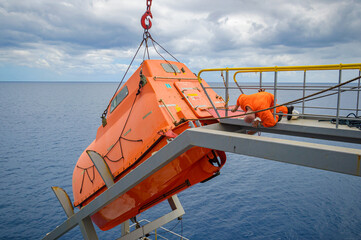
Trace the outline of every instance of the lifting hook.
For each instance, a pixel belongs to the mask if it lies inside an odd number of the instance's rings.
[[[146,4],[147,8],[146,12],[144,13],[141,19],[141,24],[142,26],[146,31],[151,28],[152,24],[152,23],[150,19],[150,18],[154,18],[152,16],[151,10],[150,12],[152,1],[153,0],[146,0]]]
[[[152,12],[151,14],[150,10],[147,10],[143,15],[141,19],[141,23],[142,27],[146,30],[150,29],[152,25],[152,23],[150,19],[150,18],[154,18],[152,16]],[[148,21],[148,25],[147,23]]]

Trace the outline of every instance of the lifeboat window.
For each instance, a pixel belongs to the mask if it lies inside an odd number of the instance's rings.
[[[164,71],[170,73],[174,73],[175,70],[178,73],[180,73],[180,71],[178,67],[176,65],[172,64],[165,63],[161,63],[162,68],[163,66]]]
[[[110,112],[112,112],[125,98],[128,94],[128,89],[126,85],[116,96],[112,101],[111,104],[110,108]]]

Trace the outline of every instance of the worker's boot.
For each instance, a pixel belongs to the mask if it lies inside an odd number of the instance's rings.
[[[292,113],[294,109],[294,106],[290,106],[286,108],[288,109],[288,114],[291,114],[287,116],[287,120],[291,120],[292,116]]]

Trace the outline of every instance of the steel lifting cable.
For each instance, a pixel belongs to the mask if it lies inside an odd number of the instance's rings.
[[[153,46],[158,55],[161,56],[163,60],[167,62],[167,64],[171,67],[175,74],[177,74],[177,72],[171,63],[162,56],[157,49],[154,43],[155,43],[159,46],[165,51],[178,62],[179,62],[178,59],[177,59],[171,54],[166,50],[152,38],[150,34],[149,35],[150,40],[151,38],[152,44]]]
[[[143,45],[144,41],[146,40],[143,35],[143,38],[140,44],[127,69],[123,76],[114,93],[111,99],[113,99],[123,82],[127,74],[135,59],[138,54],[139,51]],[[103,120],[104,121],[107,115],[109,107],[111,103],[111,100],[108,104],[101,117]],[[123,156],[120,158],[116,160],[113,160],[107,157],[106,155],[110,152],[112,147],[104,157],[105,158],[112,162],[116,162],[120,161],[123,157]],[[91,182],[93,182],[94,179],[90,179],[90,176],[88,176]],[[84,178],[83,179],[81,188],[82,189]],[[121,135],[118,141],[120,142],[121,137],[122,138]],[[134,141],[143,141],[141,140],[131,140]],[[79,168],[83,169],[82,167],[76,166]],[[115,145],[117,142],[114,143],[114,144]],[[93,166],[90,167],[94,167],[94,164]],[[127,138],[126,140],[128,140]],[[134,103],[133,104],[134,106]],[[129,119],[129,116],[128,117]],[[124,127],[125,129],[125,126]],[[124,132],[124,129],[123,130]]]
[[[141,24],[144,29],[143,38],[138,48],[129,65],[118,86],[115,92],[112,97],[113,99],[116,94],[124,80],[131,66],[144,42],[145,42],[146,48],[145,46],[145,51],[143,55],[143,63],[145,58],[145,54],[147,53],[148,59],[150,59],[148,47],[148,39],[151,39],[152,43],[153,46],[155,50],[170,66],[174,71],[176,74],[176,71],[172,65],[159,53],[155,46],[155,44],[156,44],[174,59],[178,62],[181,62],[176,58],[168,51],[161,45],[155,40],[152,37],[149,32],[149,30],[152,26],[152,23],[150,19],[153,18],[151,11],[151,8],[152,0],[146,0],[146,4],[147,8],[141,19]],[[105,119],[107,115],[108,107],[109,109],[110,101],[100,118]]]
[[[152,14],[150,10],[151,6],[152,0],[147,0],[146,5],[147,3],[147,9],[141,19],[141,24],[144,29],[143,38],[138,48],[122,78],[115,91],[111,99],[113,99],[117,93],[123,82],[139,51],[145,42],[145,48],[143,56],[143,61],[141,64],[141,69],[140,73],[142,76],[142,66],[145,59],[146,52],[149,60],[150,59],[148,47],[148,39],[151,39],[152,44],[155,50],[170,66],[174,71],[175,75],[177,73],[172,64],[163,57],[158,51],[155,46],[156,44],[173,58],[178,62],[180,61],[176,58],[162,46],[158,42],[153,39],[148,30],[151,28],[152,24],[150,18],[152,18]],[[112,146],[108,152],[104,155],[104,159],[106,159],[112,162],[117,162],[124,158],[123,150],[121,142],[121,139],[132,142],[143,142],[143,139],[134,140],[126,138],[122,136],[123,134],[129,119],[137,98],[139,94],[142,87],[140,84],[134,100],[126,120],[120,135],[118,139]],[[121,153],[121,157],[115,160],[111,159],[107,156],[113,148],[117,143],[118,141]],[[103,126],[107,125],[106,124],[106,118],[111,101],[108,104],[101,117],[103,121]],[[94,165],[87,168],[83,168],[78,166],[76,166],[86,172],[90,181],[93,182],[96,176],[93,173],[93,178],[90,178],[88,171],[92,167],[94,171]],[[80,194],[82,191],[84,180],[85,174],[84,174],[81,185]]]
[[[145,30],[144,31],[143,38],[138,48],[122,78],[115,91],[111,99],[113,99],[117,93],[117,92],[122,84],[127,74],[144,42],[146,42],[146,49],[145,49],[148,53],[148,59],[149,57],[148,46],[147,42],[148,38],[148,28],[149,30],[151,26],[151,22],[149,18],[149,17],[152,18],[152,15],[150,11],[152,0],[147,0],[147,9],[144,15],[143,15],[141,19],[141,23],[143,27]],[[115,142],[113,146],[118,142],[119,140],[120,147],[121,153],[122,151],[122,155],[119,159],[115,160],[112,160],[106,156],[111,150],[114,147],[112,147],[104,157],[105,158],[112,162],[117,162],[124,158],[122,149],[120,141],[120,139],[123,139],[128,141],[137,142],[144,141],[142,140],[132,140],[125,138],[121,136],[123,133],[130,116],[130,114],[132,110],[138,95],[138,93],[137,93],[126,121],[120,136],[119,139]],[[93,173],[93,178],[91,178],[88,172],[88,170],[92,167],[94,172],[94,169],[95,165],[93,165],[87,168],[83,168],[77,165],[76,167],[77,167],[83,170],[83,177],[81,185],[80,194],[82,191],[83,186],[84,182],[84,178],[85,176],[84,171],[88,176],[89,180],[93,183],[94,179],[95,179],[95,175]],[[102,115],[101,116],[103,122],[103,126],[105,126],[106,124],[106,118],[111,101],[110,101],[107,106]],[[149,24],[146,24],[146,20],[148,20]],[[144,61],[144,56],[143,58],[143,63]],[[139,93],[139,88],[138,91]],[[105,125],[104,124],[105,121]]]
[[[326,97],[331,96],[339,93],[337,92],[333,92],[335,93],[331,93],[317,97],[305,100],[305,102],[315,100]],[[355,89],[359,87],[356,86],[354,87],[352,87],[349,89],[340,90],[341,93],[348,91],[354,90]],[[300,103],[299,101],[298,103]]]
[[[169,55],[178,62],[181,62],[175,57],[161,45],[155,40],[153,39],[151,35],[149,35],[149,36],[153,43],[154,42],[155,43],[161,48]]]
[[[176,71],[172,65],[160,54],[156,48],[154,42],[159,46],[179,63],[178,59],[177,59],[158,43],[153,39],[149,32],[152,25],[150,18],[152,18],[152,14],[150,10],[152,2],[152,0],[147,0],[146,5],[147,5],[147,9],[141,19],[141,24],[144,29],[143,38],[125,73],[122,78],[122,79],[117,88],[112,98],[115,96],[125,78],[141,47],[145,42],[145,48],[143,56],[143,61],[144,63],[146,52],[149,60],[150,59],[148,47],[148,39],[150,39],[155,50],[170,66],[176,74]],[[121,138],[127,141],[136,142],[142,142],[142,139],[136,140],[127,139],[122,136],[123,134],[129,119],[137,98],[139,94],[142,87],[143,86],[139,85],[138,93],[137,93],[130,110],[126,120],[124,126],[118,139],[113,146],[119,142],[120,150],[122,155],[119,159],[115,160],[111,159],[107,156],[112,149],[112,148],[106,153],[104,157],[113,162],[117,162],[124,158],[123,151],[121,143]],[[110,102],[107,107],[102,116],[103,119],[105,119]],[[142,75],[142,65],[140,73]]]
[[[104,156],[104,160],[105,158],[108,160],[112,162],[118,162],[122,159],[124,159],[124,155],[122,146],[121,141],[121,139],[132,142],[143,142],[143,140],[142,139],[134,140],[126,138],[122,136],[126,127],[131,114],[137,98],[139,94],[142,87],[142,86],[143,85],[139,84],[138,92],[137,92],[133,102],[130,109],[129,113],[125,122],[122,130],[118,139],[112,146]],[[113,148],[119,141],[119,146],[121,154],[121,157],[115,160],[114,159],[110,159],[107,155],[111,152]],[[143,61],[141,65],[140,75],[141,74],[142,76],[142,65],[144,61],[145,57],[145,52],[148,51],[148,47],[146,42],[146,46],[145,51],[143,57]],[[144,37],[143,40],[147,41]]]
[[[140,74],[142,74],[142,65],[144,61],[146,52],[149,60],[150,59],[149,55],[148,44],[148,39],[150,35],[151,34],[147,31],[151,28],[152,24],[149,18],[153,18],[150,9],[152,1],[153,0],[147,0],[146,5],[147,5],[147,9],[145,13],[143,15],[141,19],[141,24],[144,29],[143,38],[139,46],[128,67],[112,98],[115,96],[126,76],[131,66],[144,42],[145,42],[145,48],[143,56],[143,61],[141,65],[141,69]],[[113,145],[113,147],[104,155],[104,159],[105,158],[112,162],[117,162],[124,158],[123,149],[122,150],[121,139],[122,139],[133,142],[143,142],[142,138],[138,140],[133,140],[125,138],[122,136],[123,134],[129,119],[137,98],[139,94],[141,87],[141,85],[139,85],[138,93],[137,93],[133,102],[130,110],[120,135],[118,139]],[[120,152],[121,150],[121,156],[120,158],[115,160],[111,159],[107,156],[113,148],[119,141]],[[108,108],[109,108],[110,102],[107,107],[102,116],[103,120],[106,117]],[[148,24],[147,25],[146,20],[148,20]]]
[[[129,65],[128,66],[128,67],[120,82],[117,87],[116,90],[111,99],[113,99],[123,82],[127,74],[135,59],[137,55],[145,40],[144,37],[140,44],[138,48]],[[108,109],[110,105],[111,102],[110,101],[103,113],[101,117],[103,119],[105,119],[107,115],[108,111]]]
[[[331,90],[342,86],[352,82],[361,78],[361,76],[357,76],[359,77],[356,77],[343,83],[338,84],[326,89],[320,91],[310,95],[285,103],[278,106],[290,105],[288,104],[298,103],[302,102],[304,99],[308,99],[309,98],[317,95]]]
[[[150,33],[145,31],[143,35],[143,39],[145,40],[145,48],[143,56],[143,61],[144,63],[146,52],[147,54],[148,59],[150,59],[150,57],[148,47],[148,39],[150,34],[148,34]]]
[[[133,140],[122,137],[122,135],[126,126],[133,108],[135,104],[136,99],[139,94],[137,93],[132,105],[131,110],[130,110],[127,118],[121,133],[118,139],[113,145],[114,146],[119,142],[120,149],[121,153],[121,157],[120,158],[115,160],[111,159],[107,156],[109,153],[113,148],[113,147],[105,154],[103,158],[108,160],[111,162],[118,162],[122,159],[124,158],[123,151],[121,144],[121,139],[122,139],[133,142],[143,142],[143,140],[142,139],[138,140]],[[144,37],[134,56],[124,75],[115,92],[112,98],[115,96],[124,79],[132,64],[139,51],[145,40]],[[93,165],[87,168],[83,168],[77,165],[76,167],[77,167],[85,171],[90,181],[93,183],[93,182],[95,178],[95,174],[93,174],[93,180],[90,176],[88,172],[88,169],[93,168],[93,172],[94,170],[95,165],[93,163]],[[108,107],[109,109],[110,102],[109,103],[101,118],[104,119],[106,118]],[[82,192],[84,181],[85,175],[83,171],[83,177],[80,190],[80,194]]]

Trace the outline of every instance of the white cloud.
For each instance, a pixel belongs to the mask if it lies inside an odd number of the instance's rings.
[[[195,69],[224,66],[262,66],[319,64],[360,62],[361,21],[359,16],[361,12],[361,2],[352,0],[340,1],[313,1],[309,0],[297,2],[278,0],[262,2],[256,1],[226,0],[220,1],[193,0],[175,1],[158,0],[153,2],[151,9],[153,14],[153,26],[150,32],[157,41],[179,59],[189,65],[190,69]],[[140,19],[146,8],[144,0],[127,1],[111,0],[64,0],[60,1],[44,0],[23,1],[13,0],[11,1],[0,1],[0,30],[2,34],[0,41],[0,64],[9,64],[34,68],[44,68],[58,73],[89,74],[121,74],[127,66],[140,43],[143,30],[140,25]],[[167,58],[171,58],[158,47],[159,51]],[[158,57],[155,52],[151,50],[151,56]],[[140,60],[143,56],[143,49],[139,54]]]
[[[57,73],[72,73],[77,74],[82,73],[86,73],[90,74],[100,72],[107,74],[118,74],[123,71],[125,71],[128,65],[115,61],[118,60],[127,60],[132,57],[130,51],[131,50],[122,51],[124,50],[108,49],[93,49],[75,52],[71,49],[63,48],[59,48],[59,46],[40,44],[28,44],[26,50],[11,49],[1,50],[2,53],[0,58],[0,62],[22,66],[38,68],[44,68],[49,69]]]

